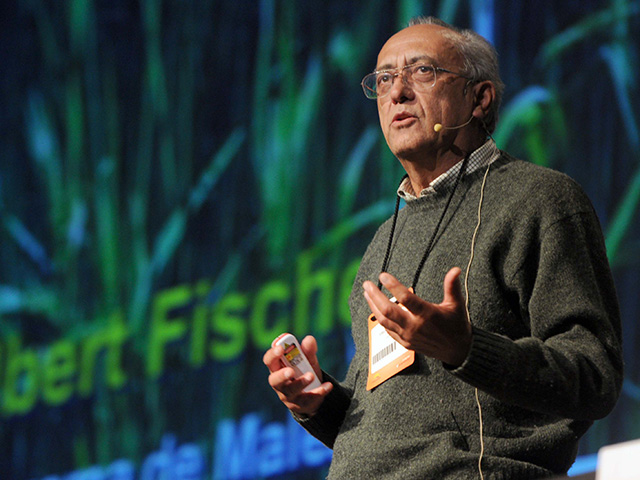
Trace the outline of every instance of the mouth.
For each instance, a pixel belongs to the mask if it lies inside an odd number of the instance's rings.
[[[416,120],[416,117],[406,112],[400,112],[393,116],[392,123],[394,125],[400,126],[407,125],[411,123]]]

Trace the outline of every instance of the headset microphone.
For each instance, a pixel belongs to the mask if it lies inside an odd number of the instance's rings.
[[[436,123],[433,128],[435,132],[439,132],[443,129],[458,129],[470,124],[474,117],[473,114],[468,121],[460,125],[451,127],[444,126],[440,123]]]

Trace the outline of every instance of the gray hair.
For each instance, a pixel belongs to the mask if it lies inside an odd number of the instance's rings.
[[[461,29],[447,23],[435,17],[430,16],[426,17],[422,16],[411,19],[408,26],[430,24],[447,28],[451,33],[444,36],[451,41],[462,57],[464,64],[462,73],[466,74],[474,81],[491,81],[495,89],[495,98],[484,121],[485,127],[491,134],[495,129],[498,118],[498,112],[504,90],[504,84],[500,77],[497,53],[494,47],[484,38],[470,29]]]

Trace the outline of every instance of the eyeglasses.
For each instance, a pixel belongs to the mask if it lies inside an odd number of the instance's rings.
[[[389,93],[397,76],[401,75],[404,82],[416,91],[426,91],[435,86],[437,79],[437,72],[444,72],[456,75],[467,79],[471,82],[471,78],[462,74],[428,64],[411,64],[398,68],[375,71],[365,76],[361,83],[365,96],[370,99],[375,99],[383,97]]]

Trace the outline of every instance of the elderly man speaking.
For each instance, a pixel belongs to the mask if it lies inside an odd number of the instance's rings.
[[[407,172],[399,187],[395,214],[379,228],[364,255],[350,299],[355,354],[343,383],[336,380],[318,366],[316,340],[308,335],[301,345],[322,385],[304,393],[313,376],[310,372],[298,377],[282,361],[282,347],[275,347],[264,353],[270,384],[299,423],[334,451],[329,479],[535,479],[566,473],[576,456],[578,440],[595,420],[606,416],[616,403],[622,383],[622,353],[618,304],[600,227],[592,205],[578,185],[563,174],[522,161],[498,149],[492,138],[503,88],[494,49],[480,36],[430,17],[417,19],[384,43],[374,71],[364,77],[362,84],[366,97],[376,100],[382,130],[389,147]],[[399,210],[400,197],[407,205]]]

